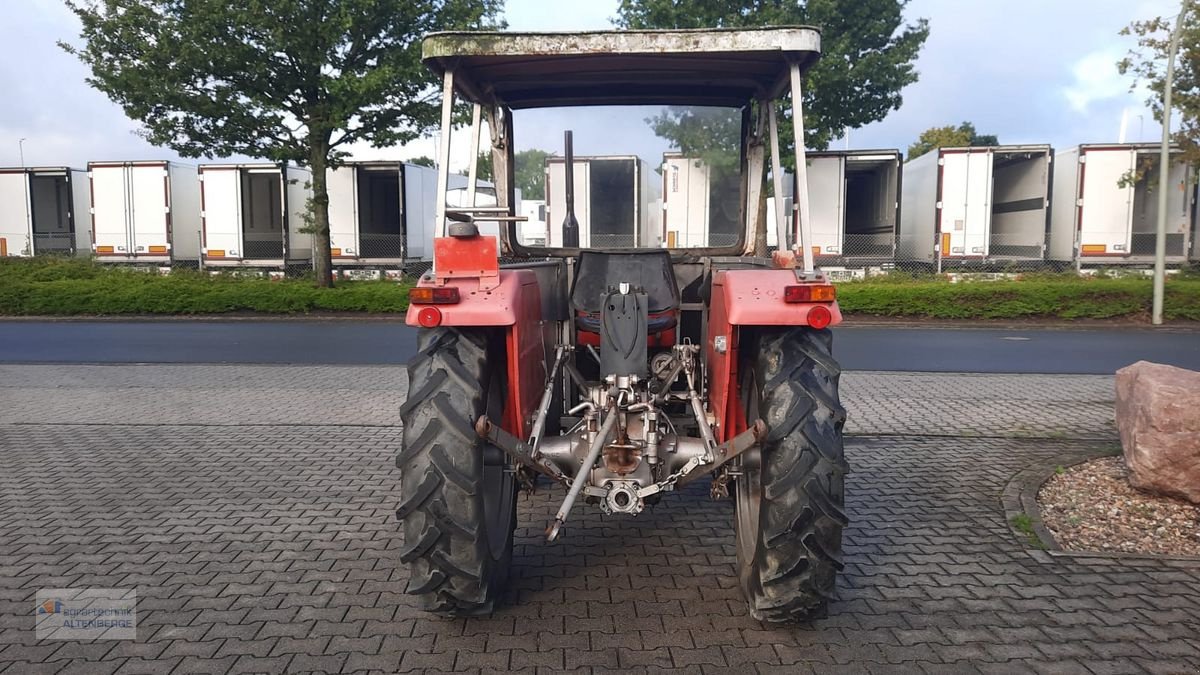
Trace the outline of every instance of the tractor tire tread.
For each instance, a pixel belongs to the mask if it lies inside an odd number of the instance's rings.
[[[843,484],[848,469],[844,456],[842,433],[846,413],[838,398],[839,367],[832,355],[832,332],[804,327],[761,330],[756,357],[752,362],[758,382],[762,382],[760,412],[770,429],[762,455],[762,499],[757,550],[744,588],[753,617],[767,623],[805,621],[824,616],[835,588],[837,572],[842,568],[842,530],[846,523]]]
[[[417,352],[408,365],[408,397],[400,409],[403,440],[395,461],[401,472],[401,502],[396,514],[403,522],[405,544],[399,559],[409,566],[410,576],[406,592],[418,596],[424,610],[455,616],[487,615],[492,611],[508,568],[491,557],[484,521],[482,463],[474,421],[485,411],[488,345],[485,331],[442,327],[420,331]]]

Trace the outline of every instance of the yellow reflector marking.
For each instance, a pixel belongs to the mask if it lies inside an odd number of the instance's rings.
[[[814,286],[811,291],[811,300],[818,302],[830,302],[835,300],[836,296],[836,289],[832,286]]]

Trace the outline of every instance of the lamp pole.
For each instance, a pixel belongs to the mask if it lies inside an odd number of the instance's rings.
[[[1170,165],[1170,130],[1174,66],[1181,32],[1189,0],[1183,0],[1168,46],[1167,63],[1163,96],[1162,135],[1160,151],[1158,210],[1153,285],[1152,325],[1161,325],[1163,321],[1163,304],[1165,275],[1166,229]]]
[[[23,152],[23,143],[28,139],[24,138],[20,138],[18,142],[19,147],[20,163],[22,168],[25,168],[25,162]]]

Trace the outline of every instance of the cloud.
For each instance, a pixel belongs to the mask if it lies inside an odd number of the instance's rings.
[[[1118,74],[1116,64],[1123,54],[1122,50],[1116,47],[1109,47],[1088,53],[1076,61],[1070,69],[1074,79],[1072,84],[1064,88],[1062,93],[1073,110],[1080,113],[1087,113],[1092,103],[1118,98],[1125,98],[1129,90],[1130,80]]]

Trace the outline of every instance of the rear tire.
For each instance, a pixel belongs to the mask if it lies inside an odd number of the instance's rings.
[[[499,420],[503,410],[504,361],[498,349],[489,349],[488,333],[479,329],[438,328],[420,331],[418,352],[408,363],[408,397],[399,412],[403,423],[402,446],[395,462],[401,471],[401,502],[396,515],[403,523],[405,543],[399,558],[411,568],[407,592],[419,596],[425,610],[450,615],[484,615],[492,612],[508,576],[516,518],[516,485],[503,452],[478,438],[473,425],[483,413]]]
[[[846,523],[843,482],[847,467],[844,457],[842,431],[846,415],[838,396],[839,366],[832,356],[832,332],[803,327],[759,329],[757,338],[744,345],[743,398],[749,422],[761,417],[770,429],[762,449],[744,455],[740,474],[735,481],[737,550],[740,582],[753,616],[763,622],[801,621],[823,616],[835,589],[837,573],[842,569],[842,531]]]

